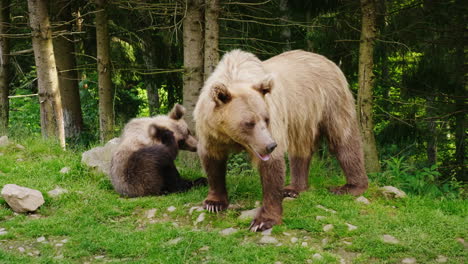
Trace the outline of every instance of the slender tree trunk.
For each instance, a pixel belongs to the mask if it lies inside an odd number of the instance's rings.
[[[9,39],[3,35],[8,33],[10,25],[10,0],[0,0],[0,34],[2,34],[0,38],[0,136],[6,135],[8,131],[9,115],[9,89],[10,81],[9,56],[10,50]]]
[[[363,145],[366,164],[366,169],[368,173],[380,172],[380,167],[373,128],[374,128],[373,119],[373,89],[374,85],[373,62],[373,58],[374,44],[376,36],[376,7],[375,0],[361,0],[362,24],[359,59],[359,80],[358,103],[358,111],[359,121],[363,138]]]
[[[58,81],[58,77],[52,41],[52,33],[47,8],[47,1],[41,0],[28,0],[28,5],[30,24],[32,31],[32,41],[37,71],[41,118],[41,127],[42,135],[47,138],[52,137],[58,139],[62,147],[65,147],[65,139],[63,115]]]
[[[427,151],[428,164],[431,166],[436,164],[437,160],[437,134],[438,136],[436,120],[432,118],[436,115],[436,114],[434,110],[434,96],[428,96],[426,99],[426,112],[428,117],[430,118],[428,122],[428,133],[427,144],[426,153]]]
[[[214,70],[216,66],[219,61],[219,25],[218,20],[220,13],[220,9],[219,0],[205,0],[205,32],[204,61],[204,79],[206,80]]]
[[[78,82],[78,72],[76,68],[76,63],[74,54],[75,50],[72,35],[64,36],[60,35],[54,38],[53,42],[55,58],[57,66],[60,92],[62,101],[65,130],[65,136],[68,138],[78,136],[83,129],[83,124],[81,106]],[[72,30],[72,16],[70,4],[69,0],[53,0],[51,7],[54,13],[54,22],[58,24],[55,28],[57,32],[70,33]]]
[[[194,130],[193,111],[201,88],[203,84],[203,71],[204,67],[203,46],[203,10],[202,8],[203,0],[186,0],[186,15],[183,24],[184,61],[184,68],[185,70],[183,83],[183,104],[187,110],[187,115],[185,119],[192,130]]]
[[[95,21],[96,29],[97,51],[98,87],[99,85],[99,112],[100,138],[101,142],[105,142],[111,139],[114,135],[114,103],[113,105],[114,91],[111,79],[110,48],[108,25],[108,18],[106,8],[108,5],[108,0],[95,0],[96,6],[96,14]]]
[[[289,26],[283,26],[281,32],[281,37],[284,43],[283,51],[287,51],[291,50],[291,42],[290,44],[291,36],[291,31]],[[280,0],[279,7],[282,14],[282,24],[287,24],[289,19],[288,0]]]
[[[311,40],[313,29],[311,26],[312,19],[312,15],[310,10],[307,10],[306,13],[306,21],[308,26],[306,29],[307,34],[306,41],[307,47],[307,51],[313,52],[314,50],[314,44],[312,40]]]
[[[466,145],[467,137],[466,139],[468,124],[466,117],[467,111],[465,100],[468,90],[466,67],[465,54],[465,47],[467,34],[466,31],[465,8],[458,8],[456,15],[457,27],[455,31],[454,44],[456,52],[455,61],[458,70],[456,71],[457,89],[455,92],[456,97],[455,102],[455,108],[456,112],[455,119],[455,142],[456,148],[455,155],[455,159],[457,166],[457,179],[461,181],[468,181],[466,159]],[[466,5],[466,1],[458,0],[454,3],[460,7]]]
[[[145,63],[146,69],[149,71],[158,67],[157,62],[158,50],[160,51],[159,55],[164,54],[165,57],[167,54],[161,50],[167,50],[163,42],[158,42],[153,36],[154,32],[150,31],[147,31],[144,36],[144,51],[142,55]],[[158,114],[160,106],[158,90],[159,88],[159,83],[157,80],[158,76],[152,75],[146,75],[144,78],[146,91],[147,93],[149,110],[150,116]]]

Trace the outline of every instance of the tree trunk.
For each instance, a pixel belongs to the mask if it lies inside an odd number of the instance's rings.
[[[6,135],[8,131],[9,115],[9,89],[10,81],[9,56],[10,50],[9,39],[5,36],[1,36],[0,39],[0,136]],[[9,30],[10,24],[10,0],[0,0],[0,34],[7,34]]]
[[[216,66],[219,61],[219,25],[218,20],[220,13],[220,9],[219,0],[205,0],[205,32],[204,61],[204,79],[206,80],[214,70]]]
[[[373,129],[374,128],[373,119],[373,88],[374,84],[373,63],[374,42],[376,37],[376,9],[375,0],[361,0],[362,21],[362,25],[359,56],[359,80],[358,103],[358,116],[361,130],[363,137],[363,145],[366,164],[366,169],[368,173],[380,172],[380,167],[376,145]]]
[[[106,8],[108,5],[107,0],[95,0],[96,6],[96,14],[95,21],[96,29],[97,51],[98,87],[99,85],[99,114],[100,136],[101,143],[103,143],[111,139],[114,135],[114,106],[113,102],[114,92],[113,86],[111,80],[110,47],[108,27],[108,18]]]
[[[203,84],[203,65],[204,61],[203,56],[203,10],[202,8],[203,0],[186,0],[186,5],[187,9],[185,18],[183,22],[184,63],[184,70],[185,68],[183,84],[183,104],[187,110],[187,115],[185,118],[191,130],[194,131],[193,111],[201,88]]]
[[[281,37],[284,43],[283,51],[287,51],[291,50],[291,42],[290,44],[291,36],[291,31],[289,26],[283,26],[281,32]],[[287,24],[289,19],[288,0],[280,0],[279,7],[280,11],[282,15],[282,24]]]
[[[150,71],[153,69],[158,68],[158,54],[160,57],[164,57],[168,55],[166,52],[167,49],[164,42],[158,42],[158,39],[154,37],[155,32],[151,31],[146,31],[144,34],[144,48],[142,56],[147,70]],[[153,116],[159,113],[160,104],[158,91],[160,84],[158,81],[159,76],[151,75],[145,75],[144,77],[145,87],[147,92],[149,112],[150,116]],[[162,53],[165,56],[161,56]]]
[[[83,129],[83,124],[81,106],[78,82],[78,72],[76,68],[75,55],[74,56],[75,48],[71,35],[66,36],[60,35],[54,38],[53,42],[55,57],[58,72],[59,86],[62,101],[65,131],[65,136],[69,138],[78,136]],[[55,28],[58,31],[65,33],[70,33],[72,30],[72,26],[71,21],[73,20],[69,1],[67,0],[53,0],[51,6],[54,17],[54,22],[58,24]]]
[[[434,104],[434,96],[427,96],[426,101],[426,109],[427,117],[429,117],[428,124],[428,133],[426,153],[427,153],[428,163],[431,166],[436,164],[437,160],[437,134],[438,136],[436,120],[433,118],[436,116]]]
[[[30,24],[32,31],[32,41],[37,71],[38,85],[40,105],[41,123],[41,129],[42,135],[46,138],[52,137],[58,139],[62,147],[65,147],[65,138],[62,105],[61,101],[58,81],[58,77],[52,42],[52,33],[47,8],[47,1],[39,0],[28,0],[28,7]]]
[[[456,177],[458,180],[466,182],[468,179],[466,172],[466,133],[468,125],[467,123],[466,114],[467,109],[466,106],[465,99],[468,92],[468,86],[466,80],[465,48],[466,31],[465,10],[464,8],[459,8],[455,15],[457,26],[455,30],[454,42],[455,50],[455,62],[457,67],[456,77],[457,85],[455,93],[456,97],[455,102],[455,109],[456,113],[455,118],[455,143],[456,147],[455,156],[456,166],[457,164]],[[464,6],[465,1],[457,0],[456,5],[460,7]]]
[[[313,29],[311,25],[312,19],[312,15],[310,10],[307,10],[306,13],[306,21],[308,26],[306,29],[307,34],[306,41],[307,47],[307,51],[312,52],[314,51],[314,44],[311,38],[312,37]]]

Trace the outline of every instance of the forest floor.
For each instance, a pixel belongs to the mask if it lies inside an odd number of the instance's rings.
[[[0,197],[0,263],[226,263],[465,263],[468,253],[467,249],[468,205],[466,200],[433,199],[421,196],[410,196],[400,199],[387,199],[380,194],[378,187],[371,183],[370,189],[364,195],[371,204],[358,203],[355,197],[331,195],[325,187],[344,183],[340,169],[334,162],[314,160],[310,173],[311,189],[293,200],[285,200],[283,224],[273,228],[271,234],[254,233],[248,231],[250,219],[239,219],[242,213],[258,206],[261,196],[260,180],[257,173],[244,164],[231,165],[228,177],[228,188],[232,207],[228,210],[218,214],[211,214],[201,210],[200,206],[207,192],[207,187],[195,188],[188,192],[156,197],[123,198],[114,192],[108,178],[103,174],[94,172],[81,163],[81,150],[62,151],[57,145],[35,139],[27,139],[19,142],[24,148],[15,144],[0,148],[0,186],[11,183],[39,190],[45,195],[45,202],[36,213],[16,215]],[[181,176],[194,179],[203,175],[201,170],[180,168]],[[69,191],[56,197],[49,196],[47,192],[59,187]],[[64,167],[71,168],[67,174],[59,172]]]

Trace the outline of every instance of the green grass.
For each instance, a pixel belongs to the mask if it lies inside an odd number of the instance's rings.
[[[80,163],[81,151],[63,151],[55,144],[35,139],[27,139],[19,143],[27,147],[23,151],[13,144],[0,150],[0,186],[12,183],[40,190],[45,196],[45,203],[35,214],[14,214],[0,197],[0,228],[5,228],[8,233],[0,236],[0,263],[192,263],[328,263],[339,263],[342,257],[349,263],[400,263],[402,259],[409,257],[417,258],[418,263],[434,263],[439,254],[446,256],[449,263],[464,263],[468,253],[458,238],[467,239],[467,200],[432,199],[421,196],[413,196],[398,200],[388,200],[378,195],[377,186],[373,185],[365,195],[371,201],[370,205],[359,204],[350,196],[336,196],[326,192],[326,187],[343,183],[341,172],[335,162],[315,160],[312,165],[310,177],[312,188],[296,199],[284,202],[284,224],[273,228],[272,236],[278,240],[278,244],[268,245],[258,244],[263,234],[248,232],[249,221],[237,219],[242,211],[254,208],[255,202],[261,200],[261,189],[258,174],[251,170],[231,169],[227,179],[231,203],[238,206],[217,215],[207,213],[204,222],[194,224],[201,211],[188,214],[191,207],[200,205],[207,192],[207,187],[193,189],[189,192],[157,197],[122,198],[113,191],[111,184],[105,175],[93,172]],[[203,175],[199,170],[179,168],[183,177],[194,178]],[[70,191],[56,198],[48,197],[47,192],[58,186]],[[401,242],[397,245],[385,244],[380,238],[385,234],[393,235]],[[238,232],[228,236],[221,236],[218,232],[229,227],[238,228]],[[155,218],[146,218],[146,211],[156,207]],[[334,224],[334,229],[328,233],[321,230],[325,224]],[[319,209],[317,204],[335,210],[335,214]],[[71,167],[69,174],[58,173],[62,167]],[[358,229],[349,232],[345,223],[356,225]],[[322,254],[323,260],[317,260],[312,257],[316,253]],[[46,237],[47,243],[36,242],[38,237]],[[166,211],[170,205],[178,208],[173,212]],[[298,237],[298,243],[291,243],[292,237]],[[173,244],[167,242],[178,238],[180,242]],[[321,220],[316,220],[317,215],[326,216]],[[19,252],[18,247],[25,248],[24,252]]]

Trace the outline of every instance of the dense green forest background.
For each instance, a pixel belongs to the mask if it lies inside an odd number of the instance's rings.
[[[466,80],[466,2],[461,0],[443,1],[419,0],[374,1],[376,11],[373,62],[374,77],[372,110],[375,139],[382,171],[374,175],[373,179],[384,184],[395,181],[408,191],[449,197],[461,195],[466,179],[467,89]],[[72,43],[72,50],[61,54],[71,55],[75,67],[58,73],[74,72],[76,77],[70,77],[78,86],[79,98],[61,93],[63,97],[70,98],[81,106],[82,123],[78,125],[78,132],[68,135],[68,146],[94,144],[100,139],[98,62],[97,17],[99,7],[103,7],[107,16],[111,63],[103,70],[110,73],[113,87],[112,100],[115,119],[112,135],[117,136],[125,123],[133,117],[165,113],[177,102],[184,104],[187,87],[188,66],[184,61],[190,48],[185,47],[187,20],[192,18],[190,10],[194,8],[204,12],[212,1],[128,1],[118,0],[110,1],[49,1],[48,11],[57,59],[57,39]],[[237,1],[220,0],[218,12],[219,42],[216,48],[220,55],[232,49],[243,49],[265,59],[291,49],[302,49],[322,54],[338,64],[345,74],[356,98],[360,89],[358,77],[362,21],[362,0],[322,0],[316,1],[294,0]],[[17,137],[41,133],[41,119],[37,69],[34,58],[28,1],[2,0],[2,43],[8,41],[9,54],[2,53],[2,68],[8,68],[9,121],[2,116],[2,122],[7,124],[9,134]],[[206,28],[202,18],[193,24],[202,33]],[[205,49],[212,38],[205,38]],[[5,55],[8,59],[7,65],[3,63]]]

